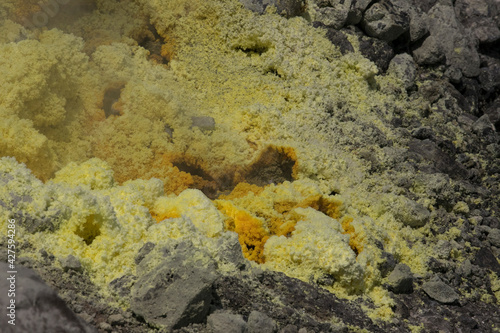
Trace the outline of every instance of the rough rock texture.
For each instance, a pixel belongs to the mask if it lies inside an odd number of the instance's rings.
[[[2,278],[0,282],[0,291],[2,296],[0,299],[0,304],[4,312],[0,320],[2,331],[6,333],[13,332],[63,332],[88,333],[97,331],[86,323],[72,311],[68,307],[52,288],[49,287],[33,270],[25,268],[21,266],[16,266],[16,273],[7,273],[10,269],[6,262],[0,262],[0,268],[2,272]],[[6,316],[5,312],[11,313],[8,307],[13,306],[10,300],[15,300],[15,308],[12,313],[13,317]],[[7,323],[14,319],[15,326]],[[8,293],[15,293],[13,297],[7,297]]]
[[[247,333],[273,333],[276,329],[276,325],[272,319],[265,314],[258,311],[253,311],[248,315],[248,320]]]
[[[140,262],[140,269],[146,271],[151,267],[152,271],[140,277],[134,285],[131,291],[132,302],[131,309],[134,313],[152,324],[169,329],[176,329],[186,326],[191,323],[198,323],[206,320],[212,300],[212,285],[216,278],[217,274],[212,264],[205,267],[202,262],[200,266],[184,265],[189,256],[195,255],[189,243],[179,243],[173,249],[169,248],[156,249]],[[155,264],[154,256],[157,252],[161,252],[165,259]]]
[[[458,301],[459,295],[450,287],[443,282],[439,280],[435,281],[429,281],[422,285],[422,288],[431,298],[436,300],[441,303],[446,304],[452,304]]]
[[[374,37],[390,42],[394,40],[404,33],[409,30],[410,19],[409,14],[401,9],[398,4],[389,0],[382,0],[384,1],[377,2],[372,5],[365,11],[362,23],[363,28],[368,35]]]
[[[485,0],[457,0],[454,5],[455,11],[459,20],[464,26],[472,31],[480,43],[494,43],[500,39],[500,30],[498,26],[498,20],[495,20],[498,16],[499,7],[498,2]]]
[[[208,329],[215,333],[221,333],[225,332],[232,333],[245,333],[247,326],[241,315],[237,315],[229,313],[221,312],[217,312],[211,314],[207,319],[207,323]]]
[[[388,277],[389,287],[392,291],[398,294],[405,293],[411,293],[413,290],[413,276],[410,269],[407,265],[403,264],[398,264],[393,271]]]
[[[393,73],[397,77],[403,81],[404,86],[407,90],[414,86],[416,75],[416,65],[414,60],[409,54],[403,53],[404,54],[399,54],[394,57],[389,64],[388,73]]]

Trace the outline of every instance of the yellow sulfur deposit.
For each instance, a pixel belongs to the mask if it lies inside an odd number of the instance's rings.
[[[397,109],[405,109],[408,114],[417,113],[421,105],[387,89],[396,79],[390,76],[378,76],[376,66],[356,52],[344,55],[302,17],[287,19],[272,13],[259,16],[247,10],[236,0],[140,0],[127,2],[95,0],[77,17],[69,10],[51,20],[49,25],[26,35],[16,19],[5,21],[16,40],[0,40],[0,167],[0,172],[13,176],[0,189],[0,199],[9,202],[13,194],[32,198],[8,209],[0,204],[1,226],[18,211],[55,222],[55,227],[21,231],[20,237],[31,242],[35,258],[41,248],[61,259],[70,254],[80,259],[93,280],[106,295],[109,282],[126,274],[135,274],[135,254],[147,242],[166,244],[175,239],[190,238],[200,250],[216,257],[220,251],[216,242],[238,236],[244,256],[268,269],[275,270],[306,281],[314,281],[325,275],[333,275],[335,282],[324,287],[344,297],[368,294],[379,308],[374,313],[385,320],[391,316],[389,294],[380,287],[384,280],[376,265],[382,262],[382,248],[410,266],[415,273],[423,274],[430,248],[418,243],[423,231],[403,226],[395,215],[399,194],[391,191],[392,179],[368,172],[368,167],[348,145],[355,143],[359,122],[376,124],[388,139],[395,137],[382,121]],[[0,4],[7,17],[18,17],[31,9],[15,12]],[[216,125],[204,127],[195,124],[198,118],[213,120]],[[348,110],[355,118],[340,124],[339,116]],[[380,147],[372,147],[382,155]]]

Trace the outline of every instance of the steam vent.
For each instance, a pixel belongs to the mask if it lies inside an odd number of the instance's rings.
[[[125,333],[197,333],[500,332],[500,0],[0,0],[0,331],[7,333],[102,332]]]

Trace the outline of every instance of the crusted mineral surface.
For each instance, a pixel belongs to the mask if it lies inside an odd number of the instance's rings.
[[[7,230],[8,220],[16,220],[16,265],[29,267],[41,290],[55,289],[66,304],[46,313],[48,319],[63,308],[81,330],[128,332],[309,332],[500,331],[500,260],[499,180],[500,168],[500,103],[499,4],[493,0],[425,1],[410,5],[397,1],[84,0],[56,1],[7,0],[0,5],[0,229]],[[9,239],[6,231],[0,237],[0,245],[6,250]],[[473,24],[473,15],[479,15],[486,28]]]

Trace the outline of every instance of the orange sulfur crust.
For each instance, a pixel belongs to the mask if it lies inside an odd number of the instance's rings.
[[[271,234],[264,228],[264,222],[258,218],[254,217],[249,213],[243,210],[240,210],[230,202],[226,201],[217,201],[217,207],[220,211],[228,216],[230,221],[225,224],[230,227],[229,231],[235,231],[239,236],[239,242],[242,248],[243,253],[247,259],[260,263],[264,263],[265,259],[263,253],[265,243]]]

